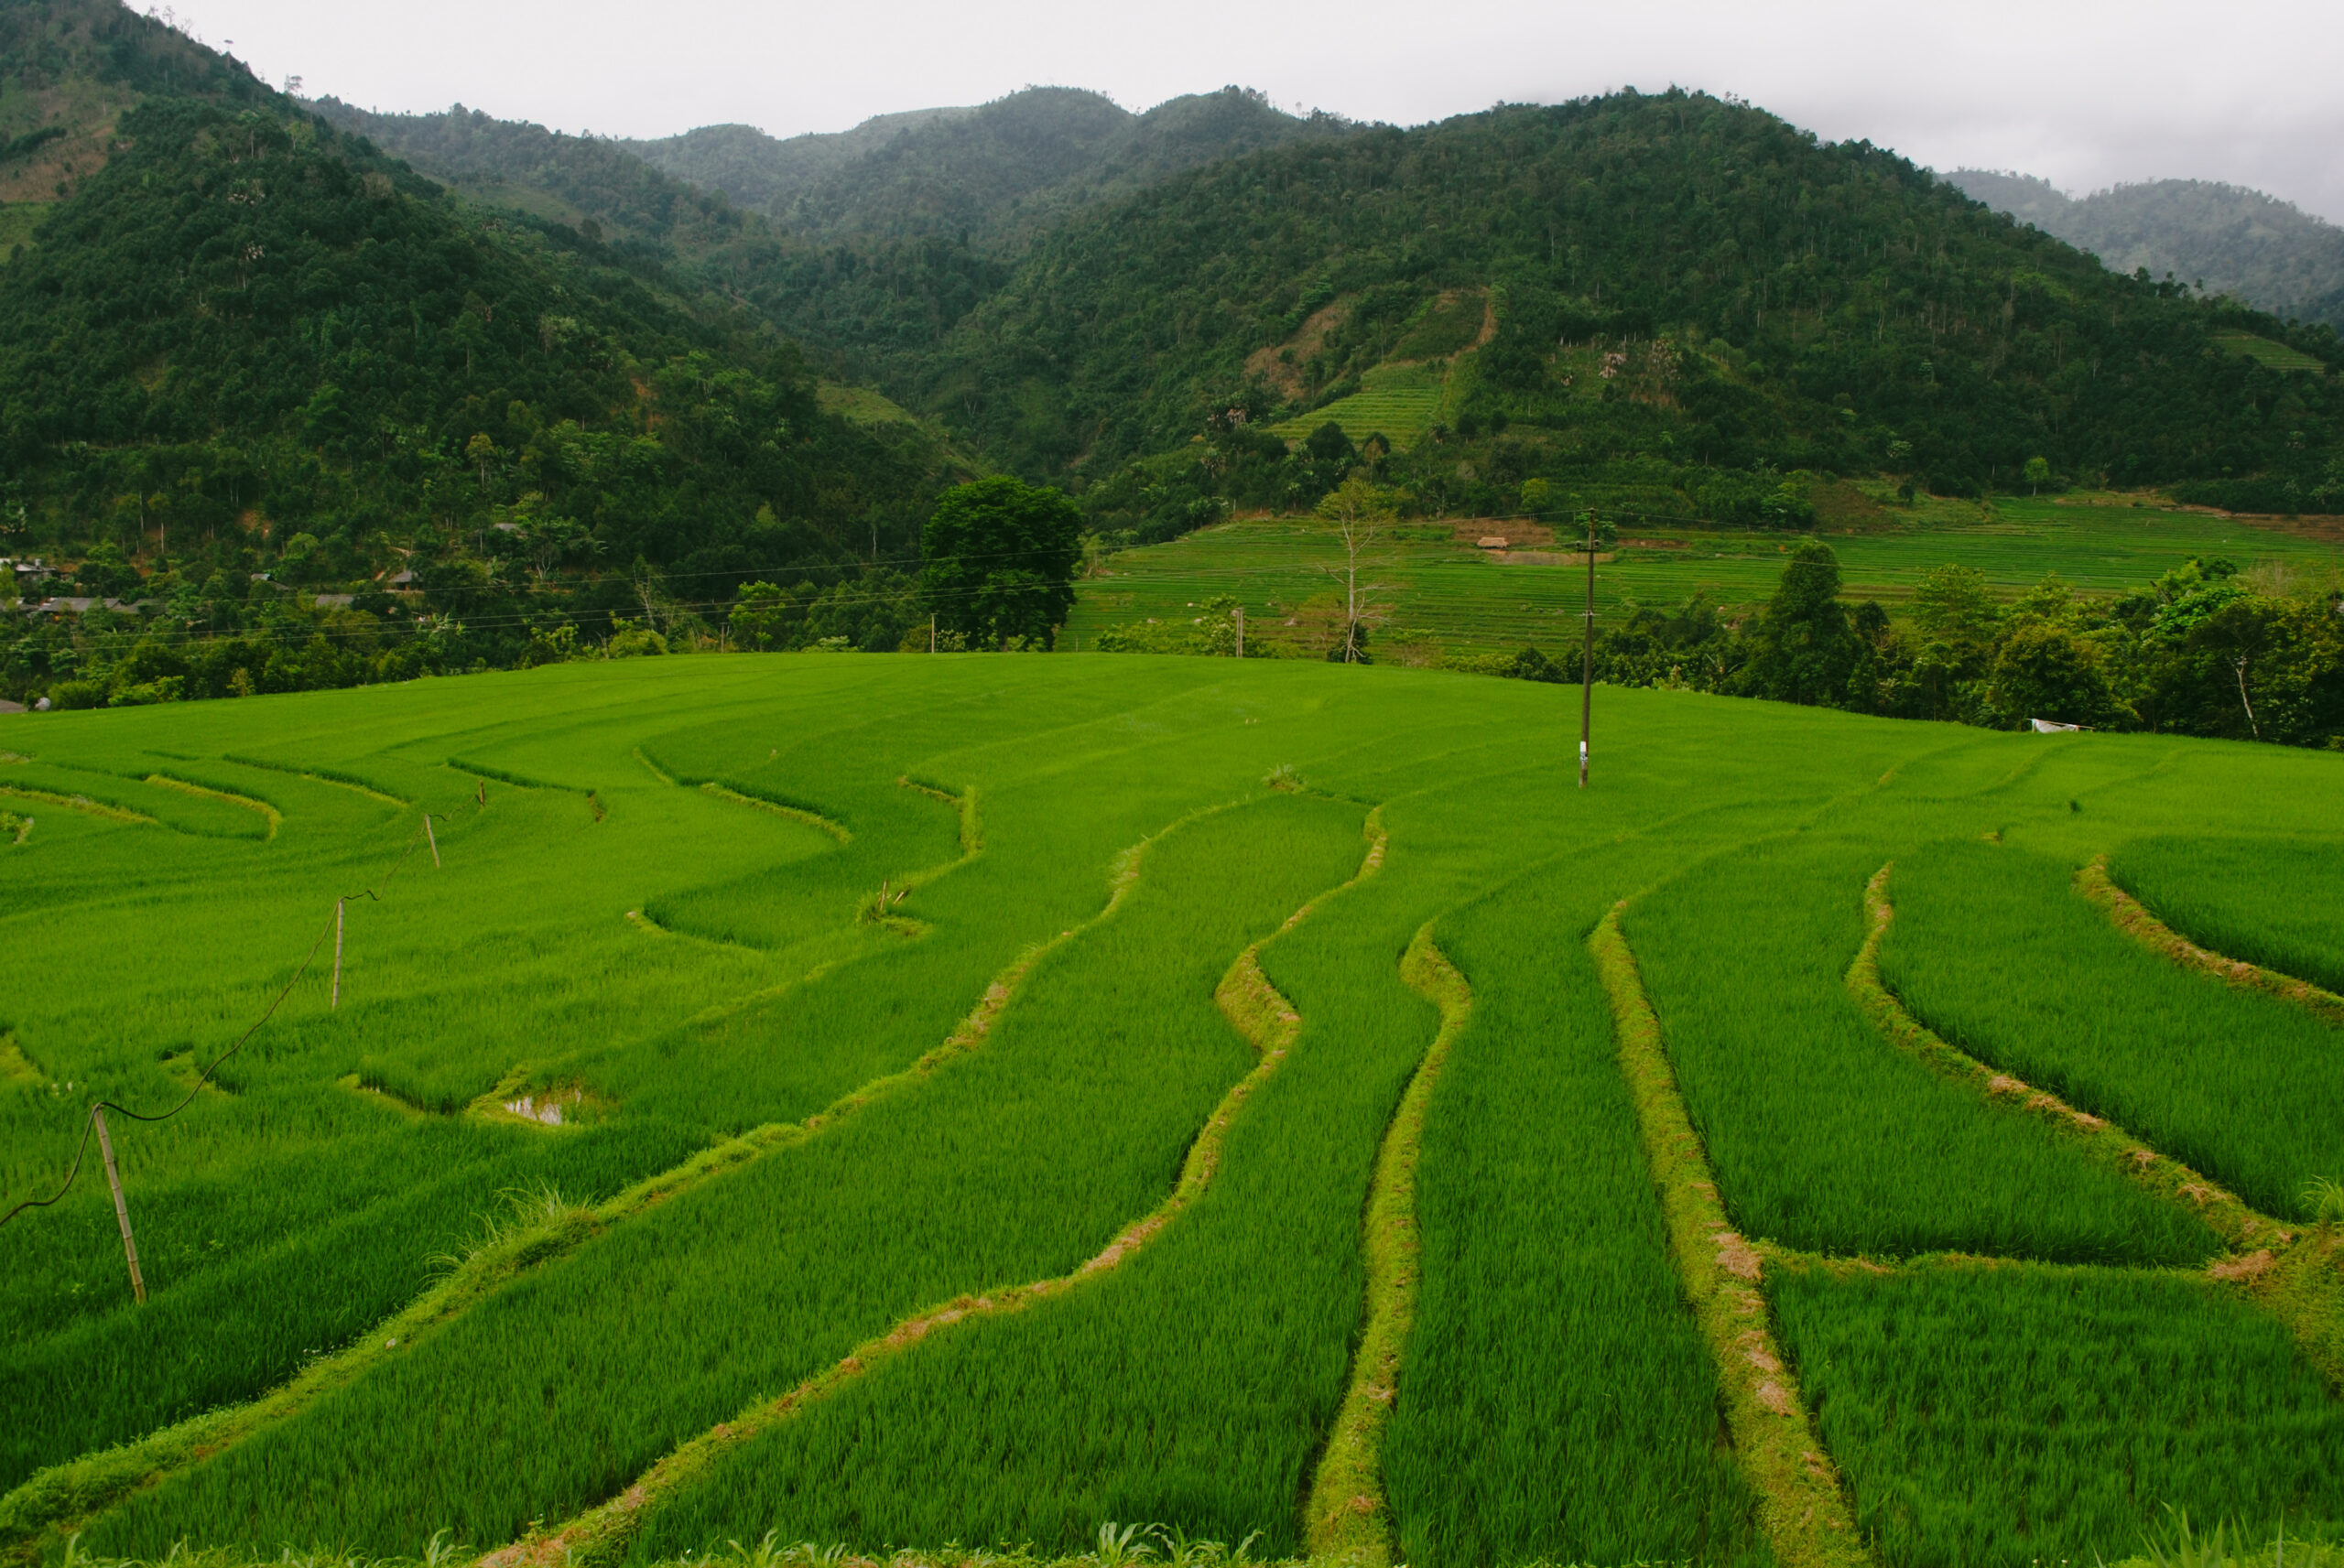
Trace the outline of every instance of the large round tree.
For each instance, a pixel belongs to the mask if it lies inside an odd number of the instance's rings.
[[[1030,486],[1004,475],[953,487],[943,493],[925,529],[922,596],[940,632],[958,633],[971,648],[1050,647],[1075,600],[1071,581],[1080,557],[1082,514],[1074,503],[1055,488]]]

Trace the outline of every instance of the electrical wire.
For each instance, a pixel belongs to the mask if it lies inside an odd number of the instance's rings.
[[[83,1162],[100,1109],[113,1109],[130,1120],[158,1123],[175,1117],[191,1104],[220,1065],[235,1054],[271,1019],[312,965],[334,923],[329,919],[299,965],[258,1018],[223,1051],[211,1061],[180,1101],[160,1113],[141,1113],[109,1098],[93,1101],[89,1108],[74,1160],[62,1185],[49,1197],[23,1200],[0,1217],[2,1227],[30,1209],[48,1207],[62,1200],[71,1191]],[[364,897],[379,903],[426,835],[426,829],[419,826],[377,889],[370,886],[336,899],[337,913],[343,903]]]

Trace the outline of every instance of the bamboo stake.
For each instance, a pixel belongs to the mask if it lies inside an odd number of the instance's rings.
[[[424,826],[435,869],[440,869],[441,864],[440,855],[436,844],[436,836],[432,827],[430,815],[427,810],[424,819]]]
[[[102,1106],[92,1106],[92,1114],[95,1122],[105,1170],[110,1184],[136,1299],[142,1305],[146,1297],[124,1194]]]
[[[335,946],[330,1007],[330,1011],[338,1011],[339,985],[342,971],[345,900],[337,900]]]

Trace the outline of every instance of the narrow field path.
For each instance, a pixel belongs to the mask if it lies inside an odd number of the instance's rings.
[[[547,1531],[536,1532],[481,1557],[481,1568],[542,1568],[612,1563],[621,1558],[645,1511],[683,1492],[706,1476],[722,1457],[951,1325],[1016,1313],[1133,1260],[1202,1195],[1217,1173],[1232,1118],[1285,1062],[1300,1034],[1301,1016],[1268,979],[1259,962],[1263,944],[1292,930],[1330,897],[1374,873],[1383,865],[1387,843],[1378,812],[1367,818],[1368,849],[1354,877],[1294,910],[1272,935],[1243,948],[1213,991],[1216,1006],[1257,1053],[1256,1065],[1225,1093],[1190,1146],[1171,1192],[1156,1209],[1127,1226],[1101,1249],[1067,1275],[961,1296],[909,1315],[776,1399],[758,1401],[737,1417],[680,1444],[615,1497]],[[1136,880],[1143,842],[1118,860],[1115,902]]]
[[[1613,1010],[1622,1065],[1636,1105],[1645,1152],[1662,1197],[1674,1254],[1690,1303],[1720,1370],[1734,1448],[1759,1498],[1762,1529],[1784,1568],[1831,1568],[1869,1563],[1837,1474],[1828,1458],[1775,1340],[1760,1286],[1763,1256],[1729,1224],[1715,1182],[1678,1089],[1632,952],[1618,925],[1624,900],[1599,922],[1588,942]]]
[[[2308,981],[2209,950],[2172,929],[2109,876],[2107,855],[2103,853],[2076,872],[2075,886],[2082,895],[2103,909],[2118,927],[2153,951],[2185,968],[2196,968],[2241,989],[2258,989],[2305,1008],[2331,1023],[2344,1025],[2344,998]]]
[[[1401,962],[1405,981],[1439,1009],[1441,1023],[1405,1091],[1380,1148],[1366,1206],[1362,1246],[1368,1267],[1363,1331],[1354,1357],[1351,1382],[1312,1484],[1306,1512],[1306,1538],[1311,1556],[1339,1558],[1360,1568],[1387,1568],[1395,1556],[1393,1519],[1384,1483],[1382,1454],[1399,1386],[1402,1353],[1414,1321],[1422,1268],[1416,1192],[1426,1115],[1439,1072],[1471,1011],[1470,986],[1432,942],[1429,922],[1416,934]]]
[[[1909,1012],[1882,978],[1878,955],[1896,914],[1887,892],[1894,861],[1883,865],[1865,886],[1866,937],[1847,975],[1847,987],[1883,1035],[1939,1073],[1975,1090],[1983,1103],[2040,1117],[2075,1141],[2089,1157],[2204,1223],[2230,1249],[2205,1271],[2212,1278],[2232,1283],[2280,1319],[2331,1384],[2344,1389],[2344,1280],[2336,1267],[2340,1240],[2328,1227],[2295,1227],[2261,1212],[2222,1185],[2108,1120],[1973,1057],[1938,1035]],[[2238,984],[2275,990],[2257,968],[2210,955],[2167,930],[2106,878],[2104,856],[2078,875],[2078,887],[2111,912],[2120,925],[2177,960]],[[2165,947],[2166,942],[2188,950],[2187,957]]]

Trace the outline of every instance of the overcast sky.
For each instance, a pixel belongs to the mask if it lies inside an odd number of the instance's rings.
[[[1094,0],[884,0],[880,5],[732,0],[177,0],[178,18],[215,48],[225,42],[273,81],[298,73],[308,91],[384,110],[431,111],[456,103],[567,130],[653,137],[711,123],[746,122],[776,135],[843,129],[878,112],[985,101],[1035,82],[1092,87],[1134,108],[1232,82],[1260,88],[1282,107],[1322,107],[1357,118],[1416,124],[1503,101],[1557,102],[1623,85],[1657,92],[1672,83],[1741,95],[1830,139],[1867,137],[1940,170],[1969,165],[2037,173],[2078,195],[2118,181],[2199,177],[2259,187],[2344,222],[2344,6],[2332,0],[2244,0],[2182,5],[2161,0],[1938,0],[1933,4],[1488,0],[1271,0],[1256,5],[1118,5]]]

